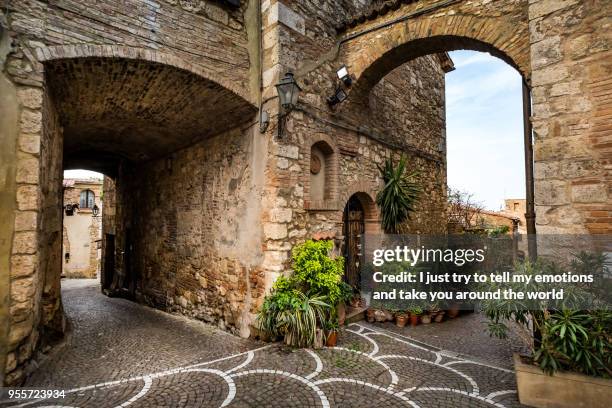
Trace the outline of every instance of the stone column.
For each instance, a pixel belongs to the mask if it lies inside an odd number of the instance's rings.
[[[612,233],[611,210],[610,136],[612,131],[609,125],[612,115],[609,104],[612,87],[610,80],[611,62],[609,18],[612,12],[612,2],[604,0],[587,1],[571,0],[535,0],[529,2],[529,15],[531,54],[535,171],[535,196],[537,229],[539,234]]]

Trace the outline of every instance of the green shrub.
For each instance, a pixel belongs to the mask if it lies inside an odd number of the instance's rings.
[[[298,347],[312,347],[315,343],[318,329],[329,327],[337,327],[337,318],[335,312],[335,307],[339,302],[348,300],[352,297],[353,289],[341,280],[344,269],[344,261],[343,257],[331,258],[329,254],[333,246],[332,241],[314,241],[310,240],[294,248],[292,254],[294,274],[290,277],[279,277],[274,284],[271,292],[266,296],[258,315],[258,324],[260,329],[273,336],[284,336],[287,344]]]
[[[599,287],[589,287],[588,291],[579,284],[557,284],[557,288],[562,288],[565,294],[563,303],[540,301],[523,302],[504,300],[486,300],[481,305],[489,320],[489,332],[494,336],[502,338],[506,337],[507,326],[504,321],[511,320],[526,328],[531,326],[540,338],[534,341],[533,360],[543,370],[551,374],[558,370],[564,370],[608,378],[612,377],[612,313],[604,308],[609,302],[609,293],[603,293],[604,297],[598,296]],[[604,258],[581,252],[572,263],[572,272],[576,274],[604,273]],[[541,261],[534,263],[527,262],[515,266],[516,271],[521,274],[530,275],[563,273],[564,269],[553,263]],[[539,291],[543,289],[542,284],[537,284],[532,282],[527,289],[521,284],[503,284],[507,288],[511,288],[515,291],[525,290],[532,291]],[[485,284],[482,289],[494,290],[501,285]],[[593,309],[585,310],[578,310],[577,306],[591,304]]]
[[[341,299],[342,294],[341,287],[342,276],[344,272],[344,257],[331,258],[329,254],[333,246],[333,242],[328,240],[322,241],[315,241],[309,240],[302,244],[295,246],[292,252],[293,266],[294,273],[292,278],[297,285],[302,287],[305,292],[312,292],[326,297],[330,304],[335,306]]]
[[[550,373],[560,369],[583,373],[588,375],[612,378],[612,345],[611,341],[612,317],[612,312],[606,311],[585,311],[561,310],[548,314],[545,318],[542,327],[542,340],[541,347],[534,352],[534,359],[542,369]]]

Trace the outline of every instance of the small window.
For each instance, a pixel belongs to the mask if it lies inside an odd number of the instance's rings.
[[[92,190],[82,190],[80,194],[80,207],[81,209],[86,208],[93,208],[95,204],[95,196]]]

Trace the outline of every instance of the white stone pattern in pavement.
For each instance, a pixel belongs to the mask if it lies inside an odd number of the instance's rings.
[[[516,389],[501,389],[490,392],[482,392],[477,377],[467,373],[477,368],[497,371],[508,376],[514,376],[512,371],[463,357],[453,356],[441,350],[427,347],[404,336],[382,330],[364,323],[353,323],[345,331],[360,337],[371,346],[371,351],[367,352],[344,347],[338,347],[315,350],[305,349],[297,352],[303,354],[303,358],[312,358],[315,363],[315,369],[307,375],[299,375],[291,372],[291,366],[284,370],[250,367],[257,353],[265,353],[273,344],[209,361],[140,376],[105,382],[67,390],[67,395],[95,390],[103,391],[129,383],[142,382],[143,386],[137,394],[115,406],[124,407],[135,405],[150,393],[155,393],[154,380],[179,374],[200,373],[217,376],[227,384],[227,394],[218,407],[230,406],[237,396],[237,389],[235,379],[248,376],[272,375],[284,380],[292,382],[292,386],[299,385],[313,394],[319,407],[327,408],[334,405],[322,388],[328,384],[345,384],[363,387],[377,393],[383,393],[397,400],[397,405],[420,408],[418,394],[426,392],[430,395],[441,394],[449,394],[463,397],[461,406],[479,406],[486,405],[502,408],[508,408],[504,403],[509,395],[516,394]],[[387,373],[390,380],[386,386],[350,377],[334,377],[317,379],[326,368],[320,354],[324,350],[333,350],[356,354],[382,367]],[[401,376],[387,363],[394,360],[408,360],[413,364],[419,364],[429,368],[434,367],[445,371],[451,376],[457,377],[465,383],[459,388],[430,383],[425,386],[419,386],[400,389]],[[412,355],[405,351],[400,354],[381,354],[380,339],[386,339],[414,350],[416,355]],[[228,369],[215,369],[210,367],[217,363],[238,358],[243,357],[238,364]],[[19,404],[14,407],[36,406],[55,407],[69,405],[59,405],[57,400],[46,406],[42,400],[35,400]],[[511,398],[511,405],[518,406],[516,398]],[[472,366],[472,370],[465,369]]]

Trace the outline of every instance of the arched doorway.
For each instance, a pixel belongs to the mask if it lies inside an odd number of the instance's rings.
[[[342,254],[345,259],[345,268],[344,281],[351,285],[358,293],[361,288],[361,256],[363,253],[363,246],[365,235],[368,234],[373,236],[381,233],[379,215],[371,193],[357,192],[349,196],[343,211],[343,233],[344,239],[342,249]],[[366,188],[367,192],[372,189]]]

